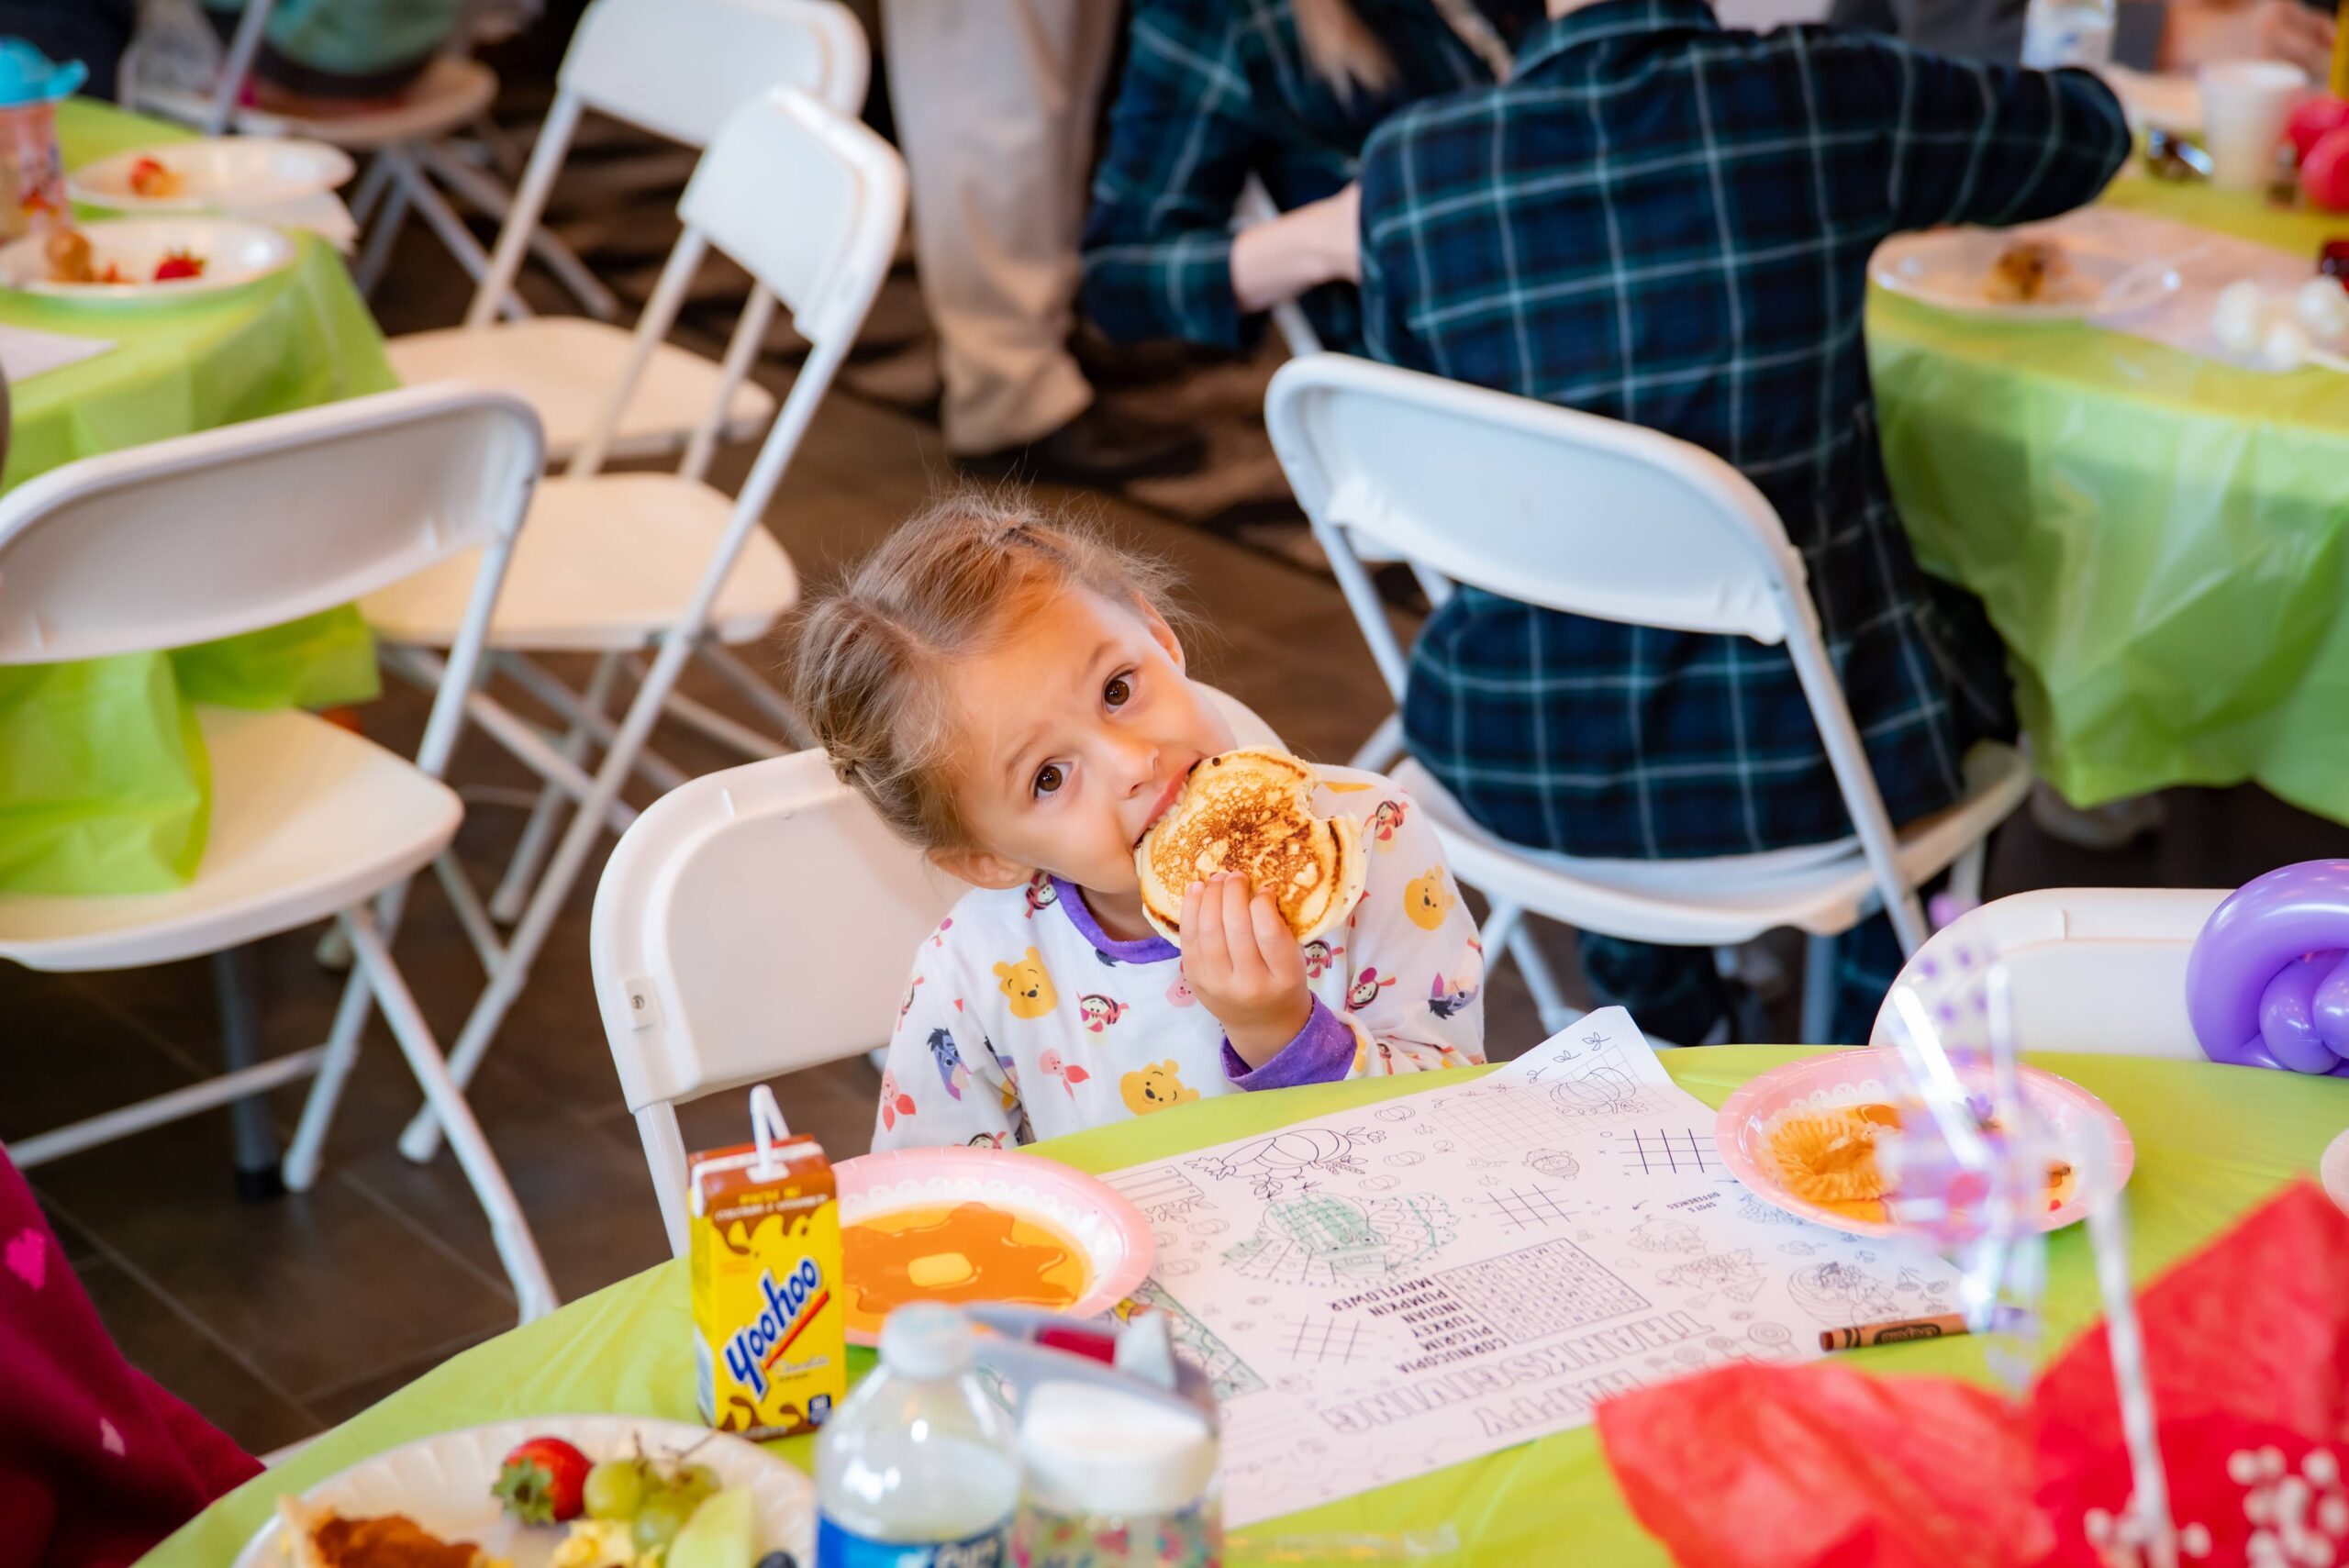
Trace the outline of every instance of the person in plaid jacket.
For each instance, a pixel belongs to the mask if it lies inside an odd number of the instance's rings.
[[[1134,0],[1127,61],[1114,95],[1084,244],[1084,311],[1108,338],[1122,341],[1167,338],[1232,350],[1252,340],[1269,306],[1298,296],[1326,347],[1353,349],[1359,341],[1353,268],[1355,252],[1353,177],[1364,137],[1400,104],[1489,83],[1508,67],[1510,49],[1542,16],[1542,0]],[[1249,174],[1258,175],[1283,217],[1235,239],[1230,225]]]
[[[2005,225],[2051,217],[2095,198],[2132,145],[2119,103],[2096,77],[1949,61],[1880,37],[1798,26],[1763,35],[1722,29],[1704,0],[1553,0],[1505,83],[1405,107],[1372,134],[1361,167],[1364,347],[1375,358],[1663,430],[1711,450],[1742,471],[1773,504],[1805,561],[1830,651],[1893,821],[1907,824],[1956,802],[1968,745],[2014,730],[2002,646],[1972,596],[1921,573],[1902,531],[1881,460],[1863,331],[1869,253],[1889,235],[1946,224]],[[1515,841],[1582,857],[1715,857],[1833,841],[1853,830],[1785,649],[1570,617],[1468,589],[1436,612],[1415,647],[1403,714],[1410,749],[1486,827]],[[1722,1028],[1731,998],[1709,953],[1585,937],[1582,954],[1594,988],[1664,1038],[1694,1042]],[[1836,1040],[1862,1041],[1901,955],[1881,915],[1842,943]]]

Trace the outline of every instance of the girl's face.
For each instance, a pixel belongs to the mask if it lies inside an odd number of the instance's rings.
[[[1163,619],[1140,602],[1119,605],[1080,590],[1064,590],[1019,613],[1013,633],[1001,646],[953,667],[949,692],[961,717],[956,760],[957,807],[978,849],[940,854],[944,868],[981,886],[1015,887],[1041,869],[1087,890],[1097,917],[1131,917],[1119,922],[1139,936],[1139,887],[1132,852],[1146,830],[1172,804],[1193,764],[1235,743],[1220,709],[1186,677],[1183,648]]]

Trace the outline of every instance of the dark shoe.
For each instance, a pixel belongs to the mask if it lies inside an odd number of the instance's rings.
[[[1206,439],[1199,431],[1135,420],[1096,405],[1056,430],[1026,445],[959,460],[964,468],[985,476],[1054,482],[1084,486],[1118,486],[1134,480],[1188,473],[1197,468],[1206,454]]]

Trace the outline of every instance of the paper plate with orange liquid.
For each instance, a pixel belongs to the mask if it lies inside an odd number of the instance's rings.
[[[850,1340],[874,1345],[886,1312],[908,1302],[999,1302],[1083,1315],[1105,1313],[1146,1279],[1154,1262],[1154,1241],[1145,1218],[1124,1196],[1097,1179],[1041,1157],[993,1150],[947,1148],[885,1151],[851,1160],[835,1166],[842,1230]]]
[[[1894,1218],[1874,1150],[1876,1138],[1898,1128],[1906,1115],[1927,1115],[1908,1092],[1896,1048],[1836,1051],[1775,1068],[1750,1080],[1729,1097],[1717,1117],[1714,1139],[1729,1169],[1749,1191],[1784,1211],[1851,1234],[1888,1238],[1909,1230]],[[2060,1151],[2050,1162],[2040,1229],[2051,1232],[2087,1218],[2075,1162],[2092,1139],[2103,1141],[2116,1179],[2124,1187],[2134,1165],[2133,1140],[2118,1116],[2088,1091],[2059,1076],[2028,1065],[2020,1068],[2023,1094],[2047,1119]]]

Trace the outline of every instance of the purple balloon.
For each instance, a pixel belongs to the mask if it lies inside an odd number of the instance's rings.
[[[2186,978],[2190,1023],[2207,1056],[2219,1062],[2349,1076],[2349,860],[2305,862],[2273,871],[2243,885],[2214,912],[2192,948]]]

